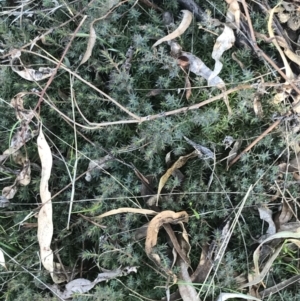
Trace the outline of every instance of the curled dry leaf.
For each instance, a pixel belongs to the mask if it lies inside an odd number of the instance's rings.
[[[284,244],[283,244],[278,248],[276,250],[266,263],[262,271],[260,273],[259,264],[259,260],[261,247],[266,243],[276,239],[287,239],[285,238],[294,239],[299,239],[300,237],[300,228],[298,228],[296,232],[286,231],[279,232],[266,238],[263,242],[261,242],[254,252],[253,256],[254,270],[255,272],[252,281],[239,287],[242,288],[240,289],[247,287],[260,283],[264,278],[272,265],[272,264],[277,257],[281,250]]]
[[[21,186],[26,186],[30,183],[31,179],[31,169],[29,160],[26,160],[25,164],[24,165],[22,170],[17,177],[16,182],[17,180],[18,184],[23,185]]]
[[[154,253],[153,248],[156,246],[157,242],[157,238],[159,231],[159,230],[163,224],[177,224],[181,222],[183,222],[187,223],[189,218],[187,213],[185,211],[177,212],[166,210],[168,211],[163,211],[157,214],[150,222],[147,229],[147,234],[145,246],[145,250],[148,257],[153,261],[160,267],[162,268],[160,258],[158,254]],[[172,272],[168,271],[166,272],[170,273]]]
[[[21,121],[22,120],[30,121],[34,117],[34,113],[33,110],[28,110],[24,108],[23,101],[23,97],[28,93],[20,92],[12,98],[11,103],[15,110],[15,112],[17,119]]]
[[[193,73],[199,76],[203,77],[208,81],[209,78],[213,71],[207,67],[201,59],[194,55],[188,52],[184,52],[179,44],[173,41],[170,41],[169,44],[171,48],[171,54],[173,57],[180,58],[179,63],[180,65],[182,61],[187,63],[185,64],[189,66],[189,67],[188,71]],[[216,87],[221,89],[225,87],[225,83],[224,82],[220,77],[216,76],[213,78],[207,83],[211,86],[216,86]]]
[[[293,216],[293,213],[289,204],[284,200],[283,199],[283,204],[281,212],[279,216],[279,227],[280,229],[281,225],[285,224],[290,221],[290,220]]]
[[[196,151],[199,158],[203,158],[201,157],[207,158],[214,159],[215,157],[213,152],[209,149],[208,148],[196,143],[184,136],[184,138],[190,145],[194,147]]]
[[[110,280],[119,277],[125,276],[131,273],[137,273],[137,268],[139,267],[134,266],[132,267],[126,267],[122,269],[120,268],[111,271],[107,270],[102,273],[99,273],[96,279],[93,281],[87,280],[89,279],[80,278],[73,280],[67,284],[66,285],[64,290],[62,293],[61,291],[57,285],[48,285],[55,293],[58,296],[63,299],[67,299],[72,298],[73,294],[78,293],[83,294],[87,292],[93,288],[97,283]]]
[[[266,233],[268,236],[272,235],[276,233],[276,227],[272,217],[272,210],[262,205],[263,206],[258,207],[259,215],[260,213],[260,218],[265,221],[269,224],[269,227]]]
[[[185,156],[181,156],[166,172],[160,179],[159,186],[158,185],[157,202],[158,202],[160,195],[162,189],[165,185],[170,176],[174,173],[175,170],[180,168],[185,165],[185,164],[189,159],[197,156],[197,155],[196,151],[193,152]]]
[[[98,160],[94,160],[90,161],[86,175],[85,180],[88,182],[90,182],[92,178],[92,171],[95,170],[106,171],[104,170],[108,168],[107,162],[111,160],[112,160],[112,158],[109,154]]]
[[[189,26],[192,20],[193,16],[193,15],[190,11],[186,10],[182,10],[183,16],[183,17],[182,21],[177,29],[168,35],[158,40],[152,47],[153,48],[157,46],[163,42],[172,40],[179,36],[183,34]]]
[[[217,39],[215,44],[213,48],[212,57],[215,61],[215,66],[213,71],[210,75],[208,79],[208,83],[209,82],[221,72],[223,65],[220,60],[224,52],[232,47],[235,41],[235,38],[233,30],[229,27],[225,25],[222,33]]]
[[[55,68],[44,67],[40,67],[39,70],[32,69],[30,68],[26,68],[22,63],[20,58],[21,54],[21,51],[17,50],[16,50],[13,55],[10,62],[11,67],[14,72],[15,72],[23,78],[29,81],[38,81],[43,80],[52,76],[55,72]],[[19,61],[18,65],[21,65],[24,69],[19,71],[19,67],[14,62]]]

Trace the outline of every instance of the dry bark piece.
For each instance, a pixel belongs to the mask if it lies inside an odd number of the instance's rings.
[[[193,16],[193,15],[190,11],[186,10],[182,10],[181,12],[183,13],[183,18],[178,28],[174,31],[168,35],[158,40],[152,47],[153,48],[157,46],[163,42],[172,40],[179,36],[183,34],[189,26],[192,20]]]

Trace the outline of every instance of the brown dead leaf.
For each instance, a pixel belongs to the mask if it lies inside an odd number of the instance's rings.
[[[202,248],[202,250],[199,262],[197,267],[191,277],[192,282],[194,282],[203,283],[208,276],[208,275],[210,272],[213,265],[213,261],[211,259],[211,254],[209,254],[210,246],[207,242]]]
[[[189,253],[189,251],[183,250],[182,249],[174,232],[169,224],[164,224],[163,226],[169,237],[176,252],[186,264],[189,268],[190,266],[190,261],[188,257]],[[182,223],[181,226],[185,232],[186,232],[183,225]],[[188,238],[187,233],[186,233],[186,238],[188,242]]]
[[[174,31],[168,35],[158,40],[152,47],[153,48],[157,46],[163,42],[172,40],[179,36],[183,34],[189,26],[192,20],[193,16],[193,15],[190,11],[186,10],[182,10],[181,12],[183,13],[183,18],[178,28]]]
[[[186,99],[189,100],[189,99],[192,94],[191,84],[189,78],[188,73],[185,77],[185,85],[186,95]]]
[[[153,248],[156,246],[157,242],[157,238],[159,231],[159,230],[163,225],[164,224],[177,224],[181,222],[183,222],[187,223],[189,218],[187,213],[185,211],[177,212],[166,210],[168,211],[163,211],[157,214],[150,222],[147,229],[147,235],[145,245],[145,250],[148,257],[153,261],[160,267],[163,268],[161,264],[160,258],[158,254],[154,253]],[[173,274],[168,270],[167,273],[169,274]]]
[[[157,202],[158,202],[162,188],[164,187],[167,181],[172,174],[175,170],[180,168],[185,165],[185,164],[189,159],[197,156],[196,152],[195,151],[185,156],[181,156],[166,172],[160,179],[157,195]]]
[[[177,60],[178,65],[182,68],[185,69],[189,66],[190,62],[189,64],[189,59],[183,55],[182,55],[178,57]]]

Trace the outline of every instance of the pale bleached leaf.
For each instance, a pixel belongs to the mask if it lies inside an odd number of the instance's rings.
[[[50,272],[51,276],[53,276],[54,267],[53,258],[53,252],[50,248],[53,234],[52,209],[51,194],[48,188],[48,182],[50,178],[51,174],[52,164],[52,157],[51,150],[48,144],[44,135],[41,126],[39,135],[37,141],[38,151],[41,163],[42,171],[40,183],[40,196],[42,203],[41,209],[38,214],[38,240],[40,247],[40,254],[42,263],[46,270]]]
[[[159,213],[157,212],[152,210],[135,208],[119,208],[117,209],[111,210],[102,214],[98,216],[96,216],[93,218],[100,219],[109,216],[124,213],[132,213],[150,215],[155,215]]]
[[[183,18],[178,28],[174,31],[168,35],[158,40],[152,47],[152,48],[157,46],[163,42],[172,40],[179,36],[183,34],[189,26],[192,20],[193,16],[193,15],[190,11],[186,10],[182,10],[183,16]]]
[[[107,155],[97,160],[91,160],[89,164],[88,169],[86,173],[85,180],[88,182],[90,182],[92,178],[92,172],[96,170],[105,171],[108,167],[107,162],[113,159],[112,158],[110,155],[109,155]]]
[[[92,53],[92,51],[96,42],[96,37],[97,39],[96,32],[93,26],[94,24],[94,22],[92,22],[90,26],[90,30],[88,42],[87,48],[85,53],[79,65],[81,65],[88,61]]]
[[[255,297],[248,295],[237,293],[221,293],[216,300],[217,301],[223,301],[234,298],[237,298],[254,301],[260,301],[262,300]]]
[[[64,290],[62,292],[60,289],[57,285],[49,285],[49,286],[56,294],[58,296],[63,299],[67,299],[72,298],[73,294],[78,293],[83,294],[87,292],[93,288],[97,283],[110,280],[118,277],[125,276],[131,273],[136,273],[138,267],[134,266],[135,267],[126,267],[122,269],[120,268],[111,271],[107,270],[102,273],[101,274],[100,272],[93,282],[87,279],[81,278],[80,278],[73,280],[67,284],[66,285]]]
[[[56,69],[54,68],[45,67],[41,67],[37,70],[30,68],[25,67],[22,62],[20,58],[21,54],[21,50],[16,49],[12,51],[10,65],[13,71],[23,78],[29,81],[38,81],[51,77],[56,71]],[[19,66],[22,66],[22,70],[19,69]],[[17,65],[16,66],[16,61],[18,61]]]
[[[220,60],[224,52],[232,47],[235,41],[235,36],[232,29],[229,27],[225,25],[222,33],[217,39],[213,49],[212,56],[212,57],[215,61],[215,66],[213,71],[210,75],[208,79],[208,83],[209,82],[221,72],[223,65]]]
[[[4,254],[2,250],[0,248],[0,265],[4,267],[6,270],[7,268],[6,267]]]
[[[261,219],[268,223],[269,227],[266,233],[268,234],[266,235],[272,235],[276,233],[276,227],[272,217],[273,211],[268,208],[262,205],[263,206],[259,206],[258,209],[260,216]]]

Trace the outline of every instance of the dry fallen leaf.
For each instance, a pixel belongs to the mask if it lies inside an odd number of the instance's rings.
[[[90,57],[92,53],[92,51],[96,42],[96,38],[97,38],[95,29],[93,27],[96,20],[90,24],[90,30],[88,43],[86,51],[79,65],[79,66],[87,62]]]
[[[192,281],[188,271],[190,267],[188,263],[180,257],[178,257],[177,262],[177,266],[180,268],[178,278],[179,281],[178,286],[179,292],[183,301],[200,301],[200,299],[196,290],[192,283]],[[183,231],[181,237],[179,238],[180,246],[186,257],[188,258],[191,247],[189,243],[188,234],[185,229],[183,223],[180,223],[181,226]]]
[[[208,148],[196,143],[184,136],[183,136],[184,138],[187,142],[188,143],[195,148],[196,151],[199,158],[203,158],[208,159],[206,158],[215,159],[215,156],[213,152],[209,149]]]
[[[43,80],[50,77],[55,73],[56,69],[47,67],[46,68],[42,67],[39,68],[39,70],[32,69],[30,68],[26,68],[21,61],[20,57],[21,55],[21,51],[16,49],[13,53],[10,63],[12,70],[18,74],[23,78],[30,81],[38,81]],[[19,63],[17,64],[20,65],[25,69],[23,70],[19,70],[15,63],[18,59]]]
[[[3,251],[0,249],[0,265],[2,266],[6,269],[7,269],[5,263],[5,259]]]
[[[168,211],[163,211],[157,214],[150,222],[147,229],[147,235],[145,245],[145,250],[148,257],[153,261],[160,267],[164,269],[161,264],[160,258],[158,254],[154,253],[153,248],[156,247],[159,230],[163,224],[177,224],[181,222],[183,222],[187,223],[189,218],[187,213],[185,211],[177,212],[166,210]],[[166,271],[168,274],[172,274],[170,270]]]
[[[97,283],[110,280],[118,277],[125,276],[133,272],[137,274],[137,267],[133,266],[135,267],[126,267],[122,269],[120,268],[111,271],[107,270],[102,273],[99,273],[97,277],[94,281],[91,281],[87,279],[81,278],[76,279],[66,284],[65,289],[62,293],[60,289],[57,285],[48,285],[55,293],[58,296],[63,299],[67,299],[72,298],[72,295],[76,293],[84,294],[85,293],[92,289]]]
[[[90,182],[92,178],[92,174],[93,170],[97,170],[104,171],[108,168],[107,162],[111,160],[112,160],[112,158],[109,154],[98,160],[91,160],[89,164],[88,169],[86,173],[85,180],[88,182]]]
[[[46,270],[48,270],[54,282],[53,275],[54,268],[53,257],[53,252],[50,247],[52,239],[53,232],[52,211],[51,193],[48,189],[48,182],[50,178],[51,174],[52,164],[52,156],[50,148],[46,140],[41,127],[39,135],[37,139],[37,143],[39,156],[41,161],[42,171],[40,183],[40,195],[42,203],[42,206],[38,214],[38,240],[40,247],[40,254],[42,263]]]
[[[228,10],[226,16],[226,21],[229,22],[235,22],[238,29],[240,28],[240,16],[241,14],[238,2],[237,0],[225,0],[229,5]]]
[[[182,10],[183,16],[183,17],[182,21],[177,29],[168,35],[158,40],[152,47],[153,48],[157,46],[163,42],[172,40],[179,36],[183,34],[189,26],[192,20],[193,16],[193,15],[190,11],[186,10]]]
[[[155,215],[159,213],[157,212],[152,210],[135,208],[120,208],[112,210],[111,210],[102,214],[98,216],[93,217],[93,218],[100,219],[109,216],[124,213],[133,213],[149,215]]]
[[[239,140],[236,140],[233,146],[228,155],[227,162],[227,171],[229,168],[230,162],[236,157],[240,148],[242,144],[242,140],[241,139],[237,139]]]
[[[253,301],[253,300],[257,301],[261,301],[262,300],[255,297],[248,295],[237,293],[221,293],[216,300],[217,301],[224,301],[232,298],[236,298],[249,300]]]
[[[213,49],[212,56],[212,57],[215,61],[215,66],[213,71],[210,75],[207,82],[211,82],[214,77],[215,77],[221,72],[223,65],[220,60],[224,52],[232,47],[235,41],[235,36],[233,30],[229,27],[225,25],[222,33],[217,39]]]
[[[255,94],[253,101],[253,108],[256,116],[259,116],[257,117],[261,118],[263,117],[263,113],[262,106],[260,100],[259,94]]]
[[[272,235],[276,233],[276,227],[272,217],[272,210],[262,205],[263,206],[259,206],[258,209],[260,216],[261,219],[265,221],[269,224],[269,227],[266,233],[268,237],[269,236]],[[264,238],[266,238],[265,236]]]
[[[174,173],[175,170],[180,168],[185,165],[185,164],[189,159],[197,156],[197,155],[196,151],[193,152],[185,156],[181,156],[166,172],[160,179],[157,195],[157,202],[158,202],[160,195],[162,189],[165,185],[170,176]]]
[[[186,99],[188,100],[192,94],[191,84],[189,78],[188,73],[185,77],[185,85],[186,95]]]
[[[297,232],[285,231],[279,232],[266,238],[256,249],[253,254],[254,272],[253,280],[244,285],[240,286],[241,289],[247,287],[258,284],[259,283],[263,280],[270,268],[271,268],[272,264],[277,257],[281,250],[284,244],[283,242],[280,247],[278,247],[271,257],[268,260],[261,272],[260,271],[259,266],[259,262],[260,250],[263,244],[264,244],[275,239],[284,239],[288,238],[287,242],[290,239],[299,239],[300,237],[300,228],[298,228]]]

